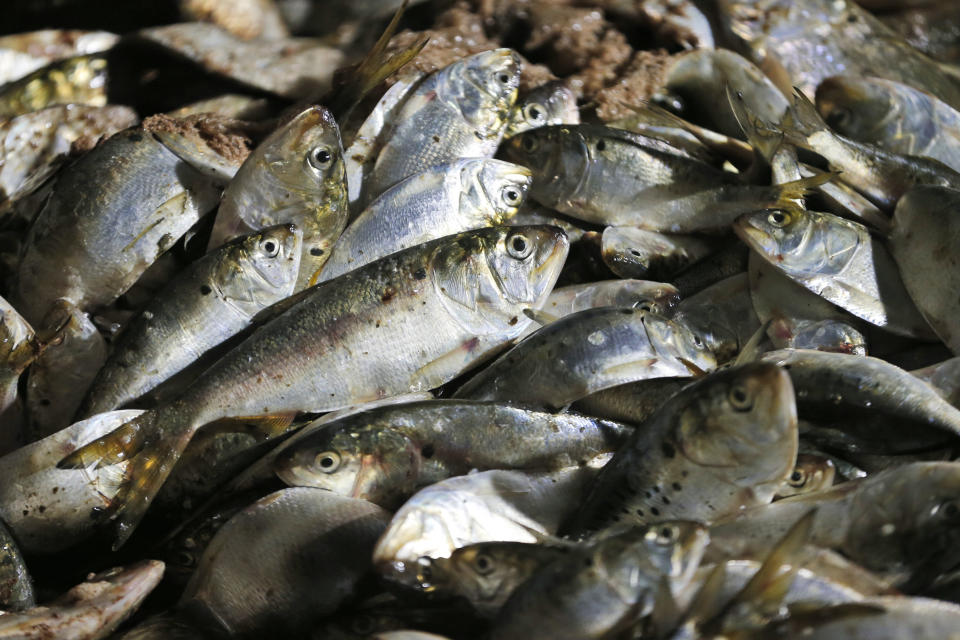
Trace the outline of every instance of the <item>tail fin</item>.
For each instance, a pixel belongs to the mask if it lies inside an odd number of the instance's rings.
[[[785,115],[780,126],[786,140],[798,146],[809,148],[808,137],[818,132],[829,131],[829,127],[820,115],[815,106],[803,92],[795,87],[793,103]]]
[[[784,139],[784,133],[770,123],[763,121],[749,111],[741,94],[732,92],[728,85],[726,89],[728,101],[739,126],[750,143],[769,164],[772,160],[773,156],[782,144]]]

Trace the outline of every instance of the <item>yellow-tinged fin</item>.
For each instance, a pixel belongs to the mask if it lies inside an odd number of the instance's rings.
[[[777,190],[777,201],[772,208],[795,209],[797,208],[795,201],[812,192],[815,188],[835,179],[840,174],[833,172],[825,172],[819,174],[774,186],[773,188]]]
[[[284,412],[268,415],[244,416],[221,418],[202,427],[200,431],[207,435],[226,433],[247,433],[265,439],[269,439],[281,435],[286,432],[295,419],[297,412]]]
[[[738,366],[747,363],[756,361],[762,353],[759,350],[759,345],[766,336],[768,330],[774,319],[770,318],[759,327],[741,349],[734,362],[734,366]]]
[[[726,91],[728,101],[738,124],[750,143],[762,156],[769,164],[772,160],[773,156],[783,143],[784,133],[770,123],[765,122],[750,112],[741,94],[732,92],[728,84]]]
[[[676,358],[689,370],[692,376],[698,378],[706,375],[707,372],[691,361],[687,359],[682,357]]]
[[[410,1],[404,0],[377,41],[353,73],[351,81],[342,87],[332,102],[332,111],[337,115],[340,122],[347,122],[351,113],[366,94],[413,59],[425,46],[430,38],[425,37],[391,56],[386,58],[386,49],[396,30],[398,24]]]
[[[809,149],[808,137],[818,132],[829,131],[829,127],[820,115],[815,106],[810,100],[800,89],[795,87],[793,97],[793,103],[788,109],[780,124],[780,128],[786,140],[792,143]]]
[[[558,318],[558,317],[542,310],[530,308],[525,308],[523,311],[524,315],[533,321],[542,326],[555,322]]]
[[[726,579],[726,566],[722,561],[712,569],[693,598],[684,614],[684,622],[697,624],[711,619],[722,607],[721,597]]]
[[[59,461],[56,466],[61,469],[82,469],[95,465],[99,467],[115,464],[128,460],[139,453],[145,444],[146,432],[145,426],[152,423],[150,419],[153,412],[147,412],[118,427],[109,433],[79,448]]]

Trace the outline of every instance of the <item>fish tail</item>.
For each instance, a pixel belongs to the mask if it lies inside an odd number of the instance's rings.
[[[774,186],[776,202],[773,203],[773,207],[785,208],[796,208],[796,200],[800,199],[811,192],[816,188],[836,178],[837,174],[832,172],[824,172],[808,177]]]
[[[781,122],[780,128],[786,140],[794,144],[808,148],[808,137],[820,131],[829,131],[829,127],[820,115],[815,106],[803,92],[795,87],[793,104],[787,111]]]
[[[111,432],[79,448],[59,461],[56,466],[61,469],[83,469],[93,465],[100,467],[116,464],[129,460],[143,449],[149,432],[154,425],[155,412],[151,411],[143,414],[121,425]]]
[[[741,94],[732,92],[729,85],[726,89],[728,100],[738,124],[749,142],[754,148],[769,164],[772,160],[773,156],[783,143],[785,134],[774,125],[762,120],[750,112]]]

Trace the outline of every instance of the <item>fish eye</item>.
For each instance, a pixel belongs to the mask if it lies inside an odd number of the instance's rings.
[[[491,557],[484,553],[480,553],[475,557],[474,565],[478,573],[482,575],[486,575],[493,571],[494,567],[494,563]]]
[[[530,124],[538,124],[545,121],[545,116],[546,110],[539,103],[533,103],[525,106],[524,109],[524,117]]]
[[[659,527],[657,531],[657,543],[663,545],[667,545],[671,544],[677,540],[679,536],[679,532],[677,527],[672,525],[665,525]]]
[[[514,186],[510,185],[503,188],[501,192],[502,199],[507,205],[516,206],[520,204],[523,196],[521,190]]]
[[[523,234],[514,234],[506,241],[508,254],[515,259],[522,260],[528,257],[533,250],[533,246]]]
[[[278,242],[272,239],[267,239],[261,243],[261,247],[266,255],[269,257],[274,257],[279,254],[280,246]]]
[[[640,311],[648,312],[652,311],[652,305],[649,301],[645,301],[638,304],[637,307]],[[700,339],[695,336],[698,341]]]
[[[537,150],[539,146],[539,142],[534,136],[530,135],[526,135],[521,137],[521,146],[524,151],[531,153]]]
[[[797,488],[802,487],[806,483],[807,477],[806,473],[799,469],[795,469],[792,473],[788,480],[788,484],[793,487]]]
[[[695,334],[693,334],[693,341],[696,347],[700,348],[704,348],[704,343],[702,339],[699,335]]]
[[[509,83],[510,79],[510,75],[505,72],[501,71],[495,74],[495,78],[498,83],[505,85]]]
[[[753,407],[753,402],[747,390],[742,385],[734,385],[728,393],[728,400],[735,410],[739,412],[745,412],[751,410]]]
[[[325,451],[316,456],[315,461],[321,472],[329,474],[335,472],[340,467],[341,461],[341,456],[335,451]]]
[[[779,228],[785,227],[789,220],[789,217],[786,212],[778,210],[770,213],[767,218],[768,222],[773,226]]]
[[[322,169],[328,167],[333,159],[333,155],[328,146],[318,146],[310,150],[308,157],[310,164],[317,169]]]

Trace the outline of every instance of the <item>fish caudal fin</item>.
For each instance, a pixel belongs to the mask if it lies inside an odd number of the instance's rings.
[[[100,467],[116,464],[130,459],[139,453],[145,442],[145,431],[144,426],[149,422],[143,418],[148,418],[152,412],[148,412],[120,426],[113,431],[81,447],[65,457],[56,464],[59,469],[83,469],[93,465]]]
[[[732,92],[729,85],[726,89],[728,100],[736,120],[749,142],[760,155],[769,163],[784,141],[784,133],[775,126],[762,120],[750,112],[741,94]]]
[[[815,106],[803,92],[795,88],[792,106],[788,109],[781,122],[780,127],[786,140],[804,148],[809,148],[808,137],[818,132],[829,131],[829,127],[820,115]]]

